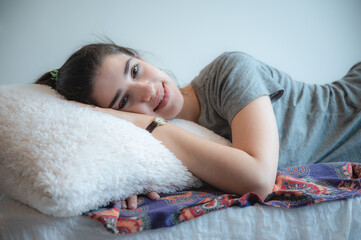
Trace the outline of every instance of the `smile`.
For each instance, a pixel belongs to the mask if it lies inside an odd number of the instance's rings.
[[[156,108],[154,108],[153,112],[154,110],[154,112],[162,108],[166,105],[167,101],[166,99],[168,99],[167,96],[167,90],[163,83],[162,84],[162,95],[158,105],[157,104]]]

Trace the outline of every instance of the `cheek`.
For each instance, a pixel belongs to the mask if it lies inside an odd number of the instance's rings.
[[[172,103],[173,105],[177,100],[178,102],[179,98],[180,92],[178,87],[174,84],[171,83],[167,86],[169,91],[169,96]]]
[[[183,105],[184,100],[182,95],[178,87],[176,85],[172,90],[172,95],[170,101],[171,101],[171,105],[169,107],[169,118],[173,118],[177,116],[181,110]]]

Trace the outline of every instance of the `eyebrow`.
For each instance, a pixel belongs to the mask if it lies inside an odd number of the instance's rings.
[[[120,88],[115,95],[108,108],[112,108],[113,106],[120,96],[121,94],[122,96],[122,91]],[[128,75],[129,70],[130,60],[132,60],[131,56],[130,59],[129,57],[125,64],[124,72],[124,76]]]
[[[125,77],[128,73],[129,71],[129,68],[130,62],[132,58],[130,57],[126,62],[124,73]]]
[[[108,108],[112,108],[115,103],[121,95],[122,91],[123,90],[119,89],[116,94],[112,101],[111,102]]]
[[[111,102],[108,108],[112,108],[115,103],[121,95],[122,91],[123,90],[119,89],[116,94],[112,101]],[[124,72],[125,77],[128,73],[129,71],[130,62],[132,58],[130,57],[126,62],[126,63],[125,67]]]

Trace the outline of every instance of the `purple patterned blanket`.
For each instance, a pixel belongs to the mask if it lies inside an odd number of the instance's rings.
[[[210,187],[206,187],[162,195],[160,200],[153,201],[143,196],[138,197],[138,208],[134,210],[121,209],[120,201],[114,202],[106,207],[85,213],[89,217],[102,223],[107,230],[115,234],[126,234],[164,227],[170,227],[185,221],[190,220],[211,212],[233,206],[244,207],[253,205],[257,203],[276,207],[293,208],[305,206],[320,202],[361,196],[361,164],[357,163],[351,163],[342,162],[338,163],[331,163],[313,164],[290,168],[280,169],[277,174],[275,185],[273,191],[263,202],[256,193],[247,193],[240,197],[236,195],[224,193]]]

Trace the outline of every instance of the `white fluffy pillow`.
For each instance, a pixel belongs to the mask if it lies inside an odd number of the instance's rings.
[[[139,194],[151,191],[162,192],[170,192],[189,187],[200,186],[201,182],[188,171],[184,165],[163,145],[146,131],[127,121],[69,102],[63,101],[55,91],[46,86],[32,84],[0,86],[0,191],[47,214],[55,216],[74,216],[112,201],[126,198],[135,193]],[[229,144],[224,139],[204,128],[192,123],[177,119],[173,123],[192,131],[196,134],[224,144]]]

